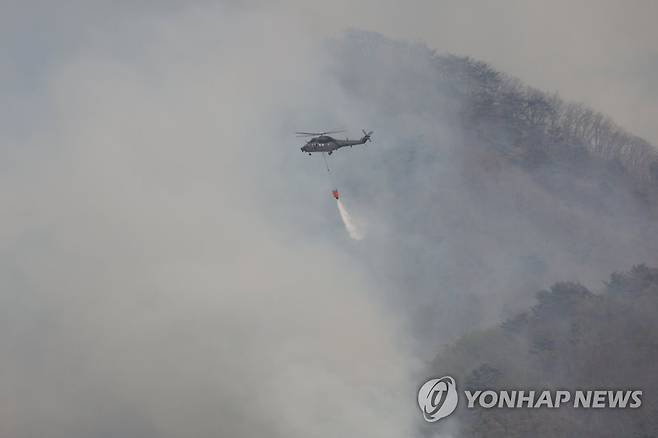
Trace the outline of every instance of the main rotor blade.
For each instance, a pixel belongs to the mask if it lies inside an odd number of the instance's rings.
[[[345,132],[345,130],[332,130],[334,131],[316,132],[306,132],[300,131],[294,133],[298,135],[299,136],[317,136],[331,134]]]

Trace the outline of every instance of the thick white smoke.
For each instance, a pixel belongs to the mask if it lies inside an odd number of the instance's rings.
[[[362,227],[358,226],[354,219],[351,216],[340,199],[338,199],[337,202],[338,209],[342,220],[349,235],[352,239],[357,240],[362,240],[364,236]]]
[[[317,239],[317,224],[324,220],[321,211],[304,207],[318,197],[316,192],[293,191],[312,180],[296,162],[292,172],[281,172],[290,158],[287,121],[297,116],[299,102],[314,100],[315,80],[329,83],[315,67],[314,53],[297,23],[275,13],[207,9],[159,20],[146,20],[84,42],[85,49],[50,73],[43,97],[45,110],[30,121],[31,133],[17,149],[7,138],[0,139],[0,149],[14,160],[0,171],[0,199],[5,207],[0,233],[0,301],[3,310],[0,349],[4,362],[0,376],[0,436],[69,438],[114,436],[155,437],[254,437],[411,436],[414,384],[408,381],[409,364],[398,342],[398,324],[374,303],[375,288],[365,274],[329,241]],[[296,209],[304,208],[304,223],[294,221]]]

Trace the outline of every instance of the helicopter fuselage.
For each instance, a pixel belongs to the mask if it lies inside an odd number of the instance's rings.
[[[344,147],[364,144],[369,140],[369,136],[366,135],[360,139],[356,140],[345,139],[345,140],[334,139],[333,137],[323,136],[313,138],[306,143],[300,150],[310,154],[314,152],[328,152],[330,155],[333,151]]]

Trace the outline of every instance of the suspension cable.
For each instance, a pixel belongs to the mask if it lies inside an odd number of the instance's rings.
[[[322,152],[322,154],[325,164],[326,168],[328,172],[329,173],[330,173],[330,169],[328,165],[325,152]]]

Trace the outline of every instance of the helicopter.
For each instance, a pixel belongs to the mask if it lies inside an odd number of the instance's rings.
[[[336,150],[344,147],[364,144],[371,140],[372,131],[367,132],[362,130],[364,135],[359,139],[351,140],[347,138],[343,140],[334,138],[329,135],[345,131],[342,130],[338,131],[329,131],[317,133],[305,132],[296,132],[298,137],[312,137],[300,150],[310,155],[314,152],[327,152],[329,156]]]

